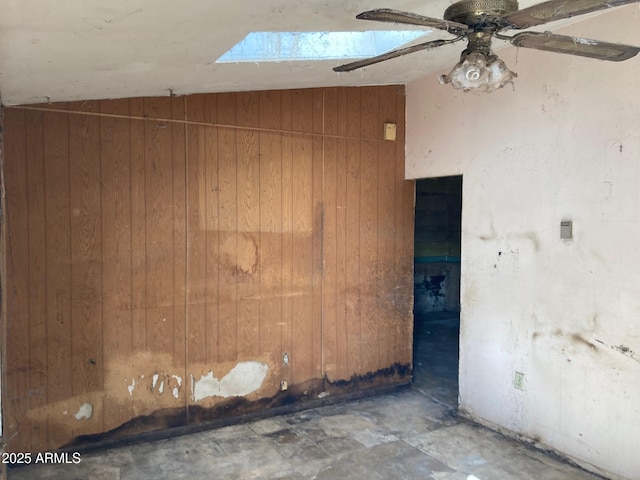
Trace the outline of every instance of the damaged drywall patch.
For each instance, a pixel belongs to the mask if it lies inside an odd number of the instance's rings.
[[[93,408],[92,404],[87,402],[83,404],[75,415],[74,414],[75,419],[79,421],[83,419],[91,419],[93,411]]]
[[[192,396],[195,401],[198,401],[208,397],[221,397],[226,398],[236,396],[245,396],[260,389],[268,371],[269,366],[261,362],[251,361],[238,363],[231,371],[220,380],[215,377],[210,369],[207,375],[202,375],[200,380],[196,380],[191,374],[192,390]]]

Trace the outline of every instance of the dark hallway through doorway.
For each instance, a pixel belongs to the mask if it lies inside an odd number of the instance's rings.
[[[418,180],[416,186],[414,290],[414,366],[413,387],[434,400],[453,409],[457,408],[458,398],[459,332],[460,328],[460,295],[462,176],[453,176]]]

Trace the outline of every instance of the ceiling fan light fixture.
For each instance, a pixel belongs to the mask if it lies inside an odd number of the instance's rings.
[[[440,84],[451,84],[454,88],[465,91],[476,91],[489,93],[499,89],[509,83],[513,83],[513,79],[518,76],[516,73],[509,70],[504,62],[495,55],[490,55],[488,58],[484,53],[475,51],[464,55],[460,62],[457,63],[448,75],[442,75],[440,78]]]
[[[512,83],[517,74],[509,70],[503,61],[491,52],[492,38],[509,41],[514,46],[616,62],[627,60],[640,53],[639,47],[561,35],[545,32],[524,31],[512,36],[501,35],[502,30],[519,30],[601,10],[639,2],[640,0],[547,0],[519,10],[518,0],[457,0],[445,10],[443,19],[427,17],[418,14],[388,9],[377,9],[361,13],[356,18],[360,19],[420,26],[444,30],[456,38],[434,40],[395,49],[383,54],[342,65],[332,68],[337,72],[348,72],[384,61],[453,43],[466,39],[467,47],[462,53],[460,60],[449,74],[440,76],[440,84],[451,84],[454,88],[466,91],[492,92]]]

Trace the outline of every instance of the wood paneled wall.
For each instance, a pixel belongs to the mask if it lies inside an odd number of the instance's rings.
[[[404,181],[404,87],[391,87],[335,88],[95,101],[4,109],[4,134],[6,194],[6,328],[5,436],[12,451],[36,451],[58,448],[83,435],[107,432],[125,424],[128,432],[179,425],[238,411],[238,398],[244,409],[267,407],[281,402],[302,401],[324,390],[334,395],[351,384],[359,388],[409,380],[412,337],[412,278],[414,183]],[[383,122],[397,124],[397,141],[383,141]],[[210,389],[205,397],[196,391],[197,384]],[[281,380],[288,381],[289,390],[280,392]],[[251,386],[251,378],[262,375],[262,382]],[[144,415],[156,420],[136,423]],[[285,351],[290,364],[282,364]]]

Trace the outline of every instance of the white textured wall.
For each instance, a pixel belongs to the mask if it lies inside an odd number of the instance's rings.
[[[460,380],[461,408],[479,418],[533,438],[579,460],[623,478],[640,479],[640,139],[640,57],[618,64],[508,47],[499,54],[519,75],[515,86],[489,95],[465,94],[438,84],[434,75],[408,85],[406,178],[463,174],[462,279],[462,306]],[[640,45],[640,8],[630,5],[558,32]],[[560,220],[574,221],[574,240],[560,240]],[[513,388],[515,371],[525,373],[524,391]],[[455,47],[450,47],[453,65],[458,52]]]

